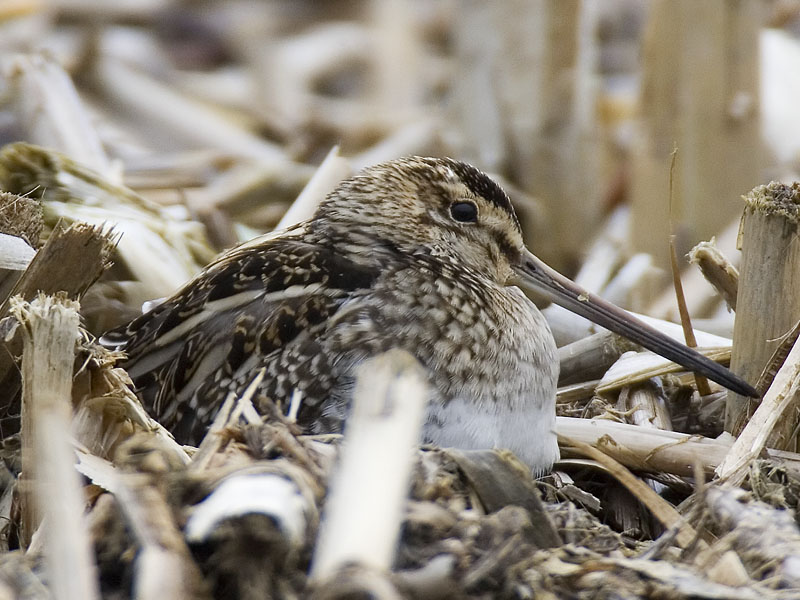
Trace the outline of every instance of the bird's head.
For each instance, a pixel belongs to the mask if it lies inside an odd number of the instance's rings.
[[[347,240],[370,249],[388,248],[405,255],[424,253],[457,263],[465,269],[501,285],[505,284],[513,274],[513,265],[517,263],[525,249],[520,225],[508,197],[501,187],[488,176],[469,164],[445,158],[408,157],[369,167],[343,183],[322,204],[318,213],[328,225],[346,232]]]
[[[458,265],[473,274],[500,285],[515,283],[534,289],[559,305],[670,359],[702,374],[743,395],[759,396],[753,388],[721,366],[640,321],[621,309],[593,295],[546,265],[525,247],[520,226],[507,195],[497,183],[473,166],[452,159],[408,157],[370,167],[340,184],[321,205],[311,226],[326,228],[344,250],[356,253],[387,253],[409,255],[422,252]]]

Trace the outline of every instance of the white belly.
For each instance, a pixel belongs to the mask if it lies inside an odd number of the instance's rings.
[[[423,440],[440,446],[470,449],[504,448],[512,451],[537,474],[545,473],[559,457],[559,453],[555,431],[555,397],[551,397],[523,403],[511,409],[508,402],[481,403],[481,407],[460,399],[452,400],[445,405],[435,401],[429,404]]]

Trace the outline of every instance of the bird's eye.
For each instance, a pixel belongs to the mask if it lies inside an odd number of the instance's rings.
[[[472,223],[477,222],[478,216],[478,211],[477,207],[474,203],[466,201],[453,203],[450,207],[450,211],[453,218],[457,221],[467,223]]]

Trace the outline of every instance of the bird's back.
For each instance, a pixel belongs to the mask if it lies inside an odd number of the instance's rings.
[[[265,369],[259,395],[283,408],[295,389],[304,394],[309,410],[326,396],[333,383],[332,370],[319,346],[321,334],[343,303],[371,289],[377,277],[377,270],[347,259],[319,241],[308,239],[301,231],[237,249],[224,255],[172,297],[124,327],[103,335],[103,342],[125,351],[128,359],[123,363],[147,409],[182,442],[197,444],[229,392],[241,393],[261,369]]]

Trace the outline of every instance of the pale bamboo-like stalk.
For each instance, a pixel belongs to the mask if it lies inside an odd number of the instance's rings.
[[[368,29],[361,24],[345,22],[334,22],[307,29],[303,33],[283,39],[274,37],[269,25],[261,36],[248,35],[250,44],[242,44],[244,52],[253,55],[253,79],[257,96],[260,100],[254,108],[269,122],[275,122],[276,126],[288,133],[302,127],[315,117],[324,121],[336,123],[337,119],[329,114],[335,105],[341,113],[342,105],[334,103],[328,105],[328,110],[320,110],[320,105],[324,105],[324,98],[313,93],[314,83],[326,74],[363,59],[373,51]],[[363,109],[359,117],[364,118]]]
[[[459,156],[489,171],[501,171],[505,167],[517,175],[523,190],[541,199],[548,207],[551,219],[547,237],[536,252],[549,264],[559,269],[575,264],[590,235],[590,225],[599,214],[600,187],[596,185],[597,170],[603,150],[598,141],[594,109],[597,80],[593,77],[597,53],[597,2],[513,0],[506,2],[468,2],[459,7],[454,33],[456,66],[451,116],[459,136]],[[487,39],[487,30],[497,34]]]
[[[13,300],[11,310],[20,323],[24,342],[23,363],[22,442],[22,537],[24,543],[28,543],[34,530],[45,520],[45,554],[48,567],[49,585],[55,599],[76,600],[98,598],[99,594],[96,569],[93,560],[88,530],[84,523],[84,501],[70,442],[71,393],[76,343],[79,331],[78,304],[65,298],[40,295],[30,303],[17,299]]]
[[[93,227],[80,222],[65,229],[56,228],[46,243],[34,256],[27,269],[13,287],[11,294],[18,295],[26,300],[32,300],[38,292],[53,293],[64,291],[71,297],[79,297],[103,272],[109,265],[109,258],[114,246],[115,237],[113,233],[100,227]],[[18,388],[18,379],[15,373],[16,366],[10,353],[4,351],[0,356],[0,381],[5,389],[4,402],[0,402],[0,409],[5,410],[14,397],[14,389]],[[0,302],[0,317],[5,316],[10,306],[10,297]],[[63,265],[70,265],[69,270]]]
[[[0,152],[0,187],[4,186],[19,194],[25,194],[37,190],[46,189],[46,217],[51,224],[60,219],[67,223],[87,223],[107,231],[111,222],[116,233],[116,256],[122,260],[140,282],[145,298],[156,298],[172,293],[177,284],[194,276],[201,266],[214,257],[200,225],[174,216],[125,187],[115,184],[98,173],[60,153],[26,143],[20,142],[4,146]],[[60,269],[59,279],[70,279],[71,269]],[[59,266],[67,264],[65,256]],[[80,261],[75,261],[75,269],[81,265]]]
[[[435,116],[420,117],[420,118],[399,128],[369,148],[351,158],[350,163],[354,171],[388,160],[401,156],[413,154],[436,154],[439,131],[438,121]]]
[[[672,431],[671,418],[662,389],[652,384],[645,384],[627,388],[619,395],[618,408],[623,411],[631,411],[629,417],[631,423],[640,427]]]
[[[644,253],[637,253],[626,262],[603,290],[601,294],[603,298],[622,307],[637,310],[643,308],[641,289],[647,290],[652,284],[656,270],[653,266],[652,256]]]
[[[598,325],[555,304],[550,304],[542,312],[549,324],[558,345],[565,345],[599,332],[608,331]],[[657,329],[664,334],[680,342],[684,342],[683,328],[678,324],[631,311],[628,311],[636,318]],[[694,328],[693,330],[699,347],[731,347],[731,339],[713,334]]]
[[[773,354],[762,372],[756,385],[756,389],[763,397],[773,382],[778,372],[785,362],[789,354],[800,335],[800,321],[798,321],[792,330],[781,339],[780,344]]]
[[[671,416],[662,385],[656,384],[651,380],[640,384],[623,388],[618,397],[617,406],[628,422],[642,428],[673,431]],[[647,477],[644,481],[657,493],[661,493],[666,486]],[[637,511],[631,511],[633,519]]]
[[[70,77],[54,58],[45,54],[15,56],[6,62],[3,71],[10,84],[10,102],[14,109],[17,124],[24,129],[23,140],[62,152],[74,160],[91,168],[117,183],[121,183],[121,173],[112,164]]]
[[[618,208],[606,220],[601,230],[589,247],[582,265],[574,279],[576,283],[588,291],[599,295],[612,278],[614,271],[618,269],[624,259],[624,252],[629,226],[629,211],[625,208]],[[542,311],[548,321],[558,346],[562,346],[578,341],[598,330],[596,326],[588,320],[575,314],[556,304],[551,304]]]
[[[28,265],[35,254],[35,251],[22,237],[0,233],[0,269],[17,271],[24,270]]]
[[[424,376],[418,363],[406,352],[393,350],[365,363],[358,374],[352,409],[347,425],[341,459],[331,485],[311,569],[311,579],[319,584],[332,577],[347,563],[354,563],[378,572],[387,572],[392,564],[408,491],[408,485],[428,395]]]
[[[584,442],[599,448],[629,468],[669,473],[681,476],[693,476],[696,460],[707,474],[713,474],[715,468],[721,464],[730,450],[732,442],[664,430],[646,429],[637,426],[598,419],[587,419],[567,417],[556,417],[556,432],[564,437]],[[800,454],[767,449],[767,456],[782,461],[787,467],[796,472],[800,470]]]
[[[421,41],[413,20],[414,16],[412,6],[402,0],[378,0],[370,3],[369,10],[374,29],[375,44],[374,55],[375,102],[385,111],[403,113],[418,105],[422,91],[420,85]]]
[[[206,583],[192,557],[181,532],[174,523],[171,509],[161,494],[149,483],[146,475],[135,474],[117,478],[113,487],[114,494],[140,547],[136,557],[133,596],[136,600],[156,600],[162,598],[184,598],[188,600],[206,600],[211,597]]]
[[[800,200],[800,184],[786,185],[774,182],[754,189],[746,196],[741,232],[742,259],[731,367],[733,371],[751,384],[755,384],[766,364],[784,336],[800,318],[800,240],[796,234],[797,222],[796,205]],[[740,431],[744,423],[750,399],[730,393],[726,406],[725,429],[734,433]],[[792,450],[795,442],[789,438],[797,423],[797,418],[790,411],[775,431],[785,437],[778,447]]]
[[[755,412],[746,425],[722,463],[716,469],[717,476],[733,483],[739,483],[744,479],[749,463],[760,455],[776,425],[790,419],[785,417],[787,408],[800,400],[800,345],[796,341],[785,362],[776,375],[772,384]]]
[[[319,205],[329,192],[333,190],[338,183],[352,174],[352,170],[347,160],[339,155],[339,146],[334,146],[328,153],[326,157],[303,190],[284,215],[276,227],[279,230],[311,218]]]
[[[252,158],[267,163],[288,164],[288,159],[283,150],[230,121],[226,120],[221,114],[200,103],[173,90],[169,86],[118,60],[106,57],[98,61],[94,75],[98,89],[109,101],[135,115],[143,123],[147,123],[153,135],[170,136],[188,145],[217,149],[235,156]]]
[[[630,209],[624,205],[614,210],[606,219],[592,243],[587,249],[585,258],[574,279],[575,282],[589,291],[599,293],[610,281],[614,272],[618,269],[625,259],[630,223]]]
[[[623,387],[640,383],[654,377],[682,371],[684,368],[670,360],[648,351],[642,352],[629,352],[620,357],[606,372],[597,385],[597,393],[607,393]],[[699,352],[712,360],[722,363],[729,361],[731,351],[729,347],[707,347],[698,349]]]

